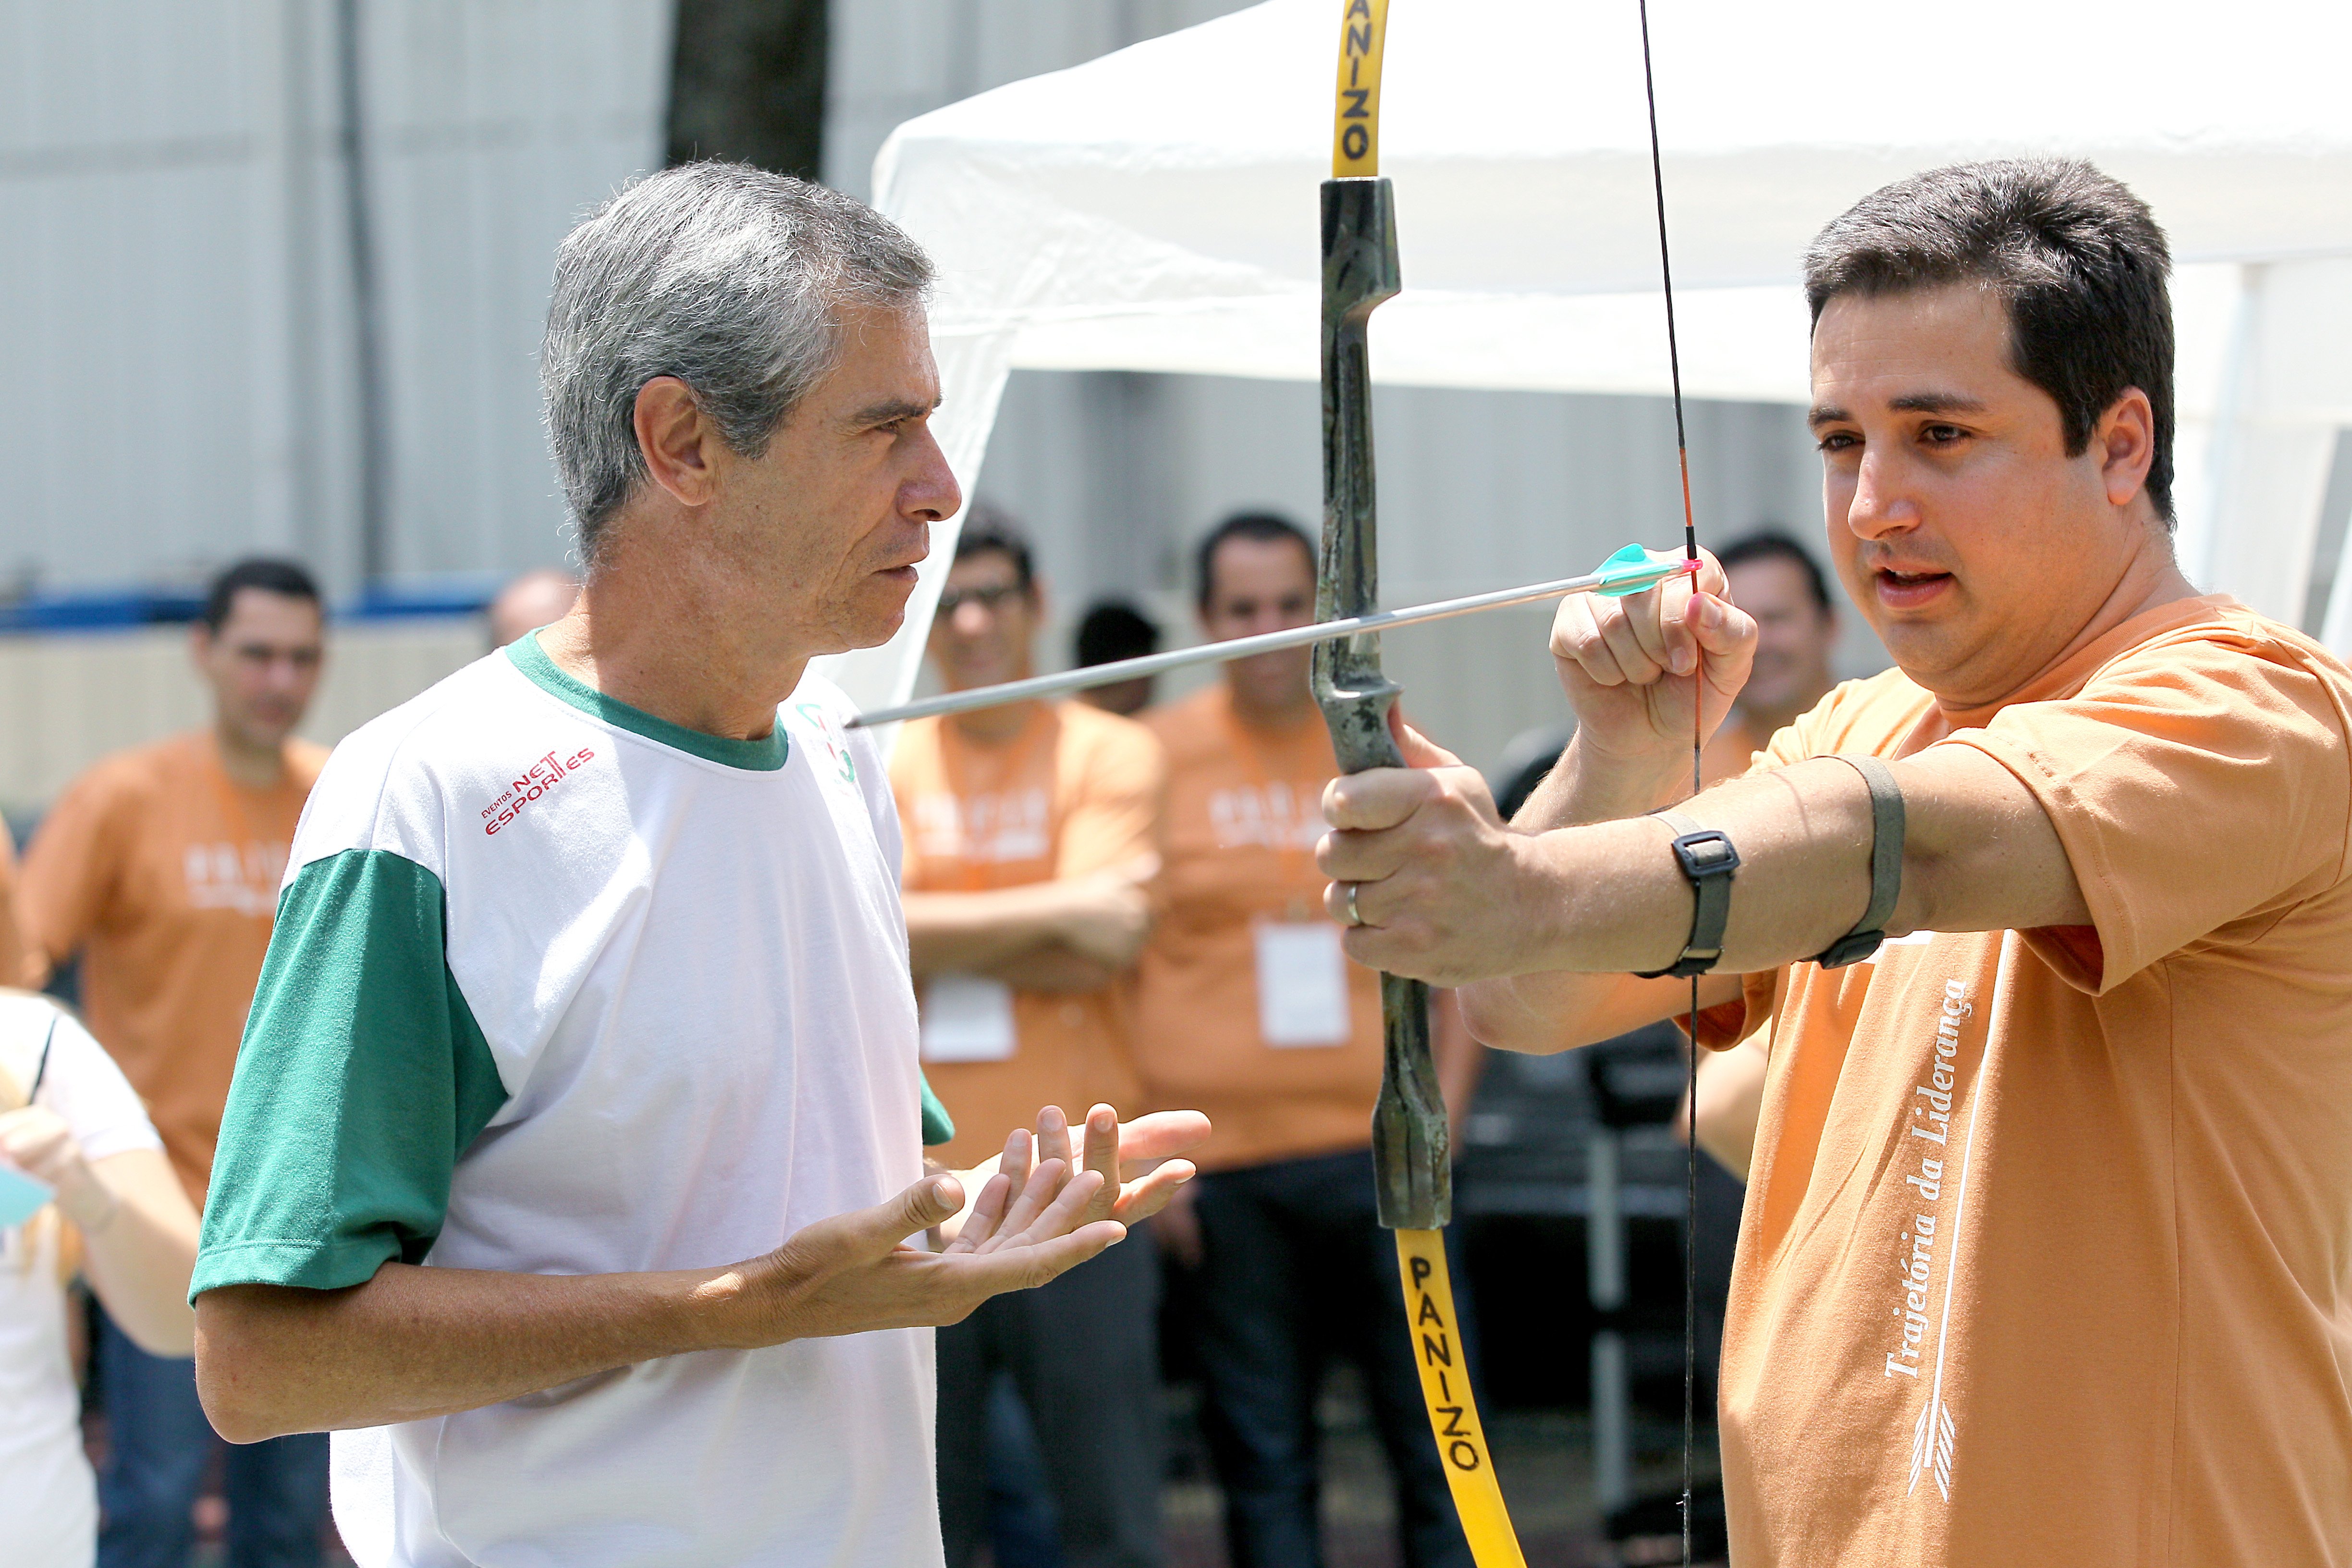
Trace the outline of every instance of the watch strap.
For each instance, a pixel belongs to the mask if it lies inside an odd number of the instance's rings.
[[[1691,932],[1677,961],[1663,970],[1636,973],[1640,978],[1685,977],[1709,973],[1720,958],[1730,899],[1730,884],[1741,860],[1727,834],[1717,829],[1706,828],[1678,812],[1664,811],[1655,814],[1677,834],[1671,847],[1679,868],[1691,884],[1696,897]]]
[[[1874,834],[1870,859],[1871,894],[1868,907],[1854,927],[1815,958],[1822,968],[1843,967],[1872,956],[1880,944],[1899,897],[1906,827],[1906,808],[1900,789],[1885,762],[1875,756],[1830,753],[1853,767],[1862,776],[1871,797]]]

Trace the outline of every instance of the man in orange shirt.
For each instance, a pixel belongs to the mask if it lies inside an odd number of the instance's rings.
[[[0,823],[0,983],[13,984],[28,977],[27,959],[16,912],[16,886],[20,874],[17,855],[13,837],[5,823]]]
[[[485,612],[492,647],[506,647],[525,634],[565,618],[578,600],[581,585],[577,579],[565,571],[543,567],[524,572],[504,584]]]
[[[200,1210],[246,1016],[261,967],[293,830],[326,752],[292,737],[315,689],[324,652],[320,595],[308,573],[291,563],[253,558],[218,576],[191,640],[192,661],[214,697],[212,726],[104,759],[69,786],[39,826],[23,866],[17,907],[26,950],[25,984],[38,988],[53,966],[79,952],[81,997],[89,1026],[142,1097],[177,1175]],[[151,1357],[110,1321],[103,1321],[97,1373],[110,1425],[99,1561],[106,1568],[181,1568],[193,1544],[190,1517],[217,1440],[200,1410],[192,1360]],[[228,1450],[229,1559],[236,1568],[317,1563],[326,1503],[326,1439],[308,1434]]]
[[[1397,1488],[1403,1551],[1412,1568],[1470,1563],[1429,1433],[1397,1291],[1393,1247],[1378,1226],[1369,1136],[1383,1060],[1378,976],[1344,961],[1339,927],[1323,915],[1312,851],[1321,826],[1315,804],[1338,766],[1308,684],[1309,652],[1298,648],[1226,664],[1222,680],[1145,716],[1169,749],[1170,786],[1162,829],[1159,919],[1140,966],[1137,1048],[1153,1102],[1205,1109],[1214,1128],[1190,1196],[1158,1220],[1173,1248],[1198,1260],[1205,1426],[1225,1498],[1229,1548],[1237,1565],[1319,1563],[1316,1394],[1325,1360],[1335,1350],[1360,1364]],[[1316,550],[1297,525],[1268,513],[1227,518],[1202,541],[1197,558],[1198,605],[1204,637],[1216,641],[1308,623],[1315,613]],[[1439,1030],[1440,1071],[1449,1105],[1460,1111],[1475,1081],[1476,1048],[1457,1030]]]
[[[1777,531],[1766,528],[1727,543],[1717,555],[1730,599],[1758,625],[1758,638],[1752,670],[1723,726],[1710,738],[1705,752],[1703,775],[1708,784],[1744,773],[1772,736],[1816,704],[1834,685],[1831,664],[1840,629],[1839,617],[1821,567],[1798,542]]]
[[[1473,1027],[1494,1043],[1549,1051],[1677,1011],[1698,973],[1704,1044],[1767,1033],[1769,1065],[1727,1330],[1721,1413],[1733,1560],[1755,1566],[1836,1563],[2155,1568],[2352,1561],[2352,669],[2311,639],[2187,583],[2172,558],[2172,331],[2164,234],[2132,193],[2084,163],[2027,160],[1934,170],[1877,191],[1821,232],[1807,258],[1814,405],[1832,560],[1897,668],[1843,688],[1776,736],[1751,774],[1681,802],[1694,718],[1718,724],[1747,669],[1754,624],[1721,599],[1721,573],[1555,623],[1554,651],[1582,725],[1566,761],[1507,829],[1471,775],[1416,740],[1425,764],[1341,782],[1321,858],[1364,921],[1349,951],[1410,974],[1463,983]]]
[[[1031,702],[908,722],[894,743],[890,776],[906,835],[902,881],[926,1076],[961,1129],[1028,1123],[1043,1105],[1073,1121],[1106,1102],[1128,1119],[1139,1110],[1126,983],[1148,925],[1145,885],[1158,867],[1152,834],[1165,772],[1160,744],[1142,725],[1084,704]],[[1008,1373],[1031,1421],[1057,1510],[1063,1559],[1074,1568],[1150,1568],[1163,1560],[1159,1501],[1162,1445],[1156,1322],[1160,1295],[1157,1252],[1150,1244],[1110,1248],[1038,1289],[995,1298],[937,1336],[940,1509],[948,1565],[964,1568],[987,1535],[991,1392]],[[961,689],[1028,677],[1044,607],[1029,544],[1009,521],[977,505],[961,530],[928,645],[946,688]],[[976,1166],[997,1151],[968,1131],[934,1153],[953,1168]]]

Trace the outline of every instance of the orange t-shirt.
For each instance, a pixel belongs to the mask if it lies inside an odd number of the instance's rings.
[[[287,743],[285,784],[269,791],[249,791],[228,779],[210,732],[197,731],[108,757],[70,784],[40,824],[22,868],[16,909],[33,968],[44,969],[82,952],[81,998],[87,1024],[143,1099],[179,1177],[200,1210],[243,1028],[270,937],[278,893],[294,829],[327,752],[304,742]]]
[[[16,887],[19,875],[17,858],[12,837],[0,823],[0,986],[20,986],[45,976],[37,976],[27,966],[28,954],[23,942],[16,911]]]
[[[1769,1068],[1726,1328],[1720,1409],[1733,1559],[1746,1566],[1898,1563],[1931,1568],[2178,1568],[2352,1562],[2352,669],[2306,638],[2218,596],[2158,607],[2120,626],[2002,705],[1949,715],[1897,670],[1843,686],[1772,742],[1759,769],[1840,751],[1903,757],[1938,744],[1977,748],[2032,789],[2058,832],[2094,918],[2092,927],[1902,937],[1843,971],[1803,963],[1747,977],[1744,999],[1702,1017],[1709,1045],[1768,1028]]]
[[[1756,754],[1764,749],[1771,738],[1769,732],[1759,732],[1750,727],[1743,712],[1736,706],[1701,752],[1701,779],[1707,785],[1746,773],[1753,764]]]
[[[1036,704],[1024,730],[999,745],[975,744],[943,718],[906,723],[892,752],[890,775],[906,839],[901,884],[909,891],[967,893],[1079,877],[1143,860],[1153,852],[1153,825],[1165,774],[1160,745],[1140,723],[1078,703]],[[1139,1109],[1131,1044],[1129,987],[1123,984],[1087,993],[1013,992],[1013,1050],[1003,1060],[925,1061],[925,1074],[957,1126],[957,1139],[933,1152],[951,1167],[967,1167],[1000,1152],[1011,1128],[1033,1126],[1040,1107],[1053,1103],[1076,1119],[1097,1102],[1110,1102],[1126,1117]]]
[[[1162,820],[1160,916],[1139,969],[1137,1043],[1147,1091],[1154,1106],[1200,1109],[1211,1117],[1215,1131],[1195,1159],[1205,1169],[1231,1168],[1368,1147],[1383,1058],[1381,999],[1376,973],[1350,963],[1346,969],[1347,1039],[1342,1045],[1274,1046],[1264,1038],[1258,974],[1260,925],[1285,921],[1330,926],[1322,908],[1326,879],[1314,865],[1313,848],[1324,831],[1320,793],[1339,771],[1325,723],[1312,710],[1291,730],[1275,732],[1244,728],[1234,717],[1226,687],[1222,682],[1144,715],[1169,749],[1169,798]]]

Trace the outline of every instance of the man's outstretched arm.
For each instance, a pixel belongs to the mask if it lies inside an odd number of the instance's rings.
[[[1728,783],[1687,802],[1693,731],[1713,733],[1748,677],[1756,624],[1727,599],[1721,568],[1707,555],[1698,575],[1616,601],[1572,596],[1557,612],[1549,648],[1579,728],[1567,753],[1507,828],[1499,822],[1482,780],[1439,749],[1398,727],[1411,769],[1373,772],[1334,782],[1324,804],[1336,831],[1323,842],[1320,863],[1336,882],[1361,882],[1355,907],[1368,925],[1344,939],[1358,961],[1460,987],[1465,1018],[1477,1038],[1504,1048],[1544,1052],[1600,1040],[1682,1012],[1689,1004],[1688,981],[1637,977],[1674,962],[1690,932],[1694,899],[1668,848],[1675,832],[1648,813],[1681,802],[1685,814],[1729,836],[1740,856],[1721,961],[1698,986],[1703,1008],[1738,999],[1740,974],[1817,954],[1852,928],[1869,905],[1872,816],[1866,786],[1849,764],[1824,758]],[[2033,794],[1994,760],[1971,747],[1944,744],[1893,765],[1908,815],[1901,899],[1887,929],[1958,931],[2088,923],[2088,911],[2055,831]],[[1344,895],[1326,895],[1339,919]]]
[[[1122,1238],[1128,1224],[1153,1213],[1192,1170],[1186,1162],[1170,1159],[1133,1184],[1119,1184],[1119,1160],[1159,1159],[1197,1143],[1208,1126],[1195,1112],[1146,1119],[1121,1128],[1104,1108],[1088,1120],[1080,1168],[1059,1157],[1026,1166],[1027,1133],[1017,1133],[1023,1186],[1001,1173],[983,1184],[958,1240],[936,1254],[906,1244],[963,1207],[963,1187],[953,1175],[928,1177],[880,1205],[810,1224],[769,1255],[725,1268],[563,1277],[384,1264],[365,1284],[329,1290],[264,1285],[225,1286],[197,1299],[196,1348],[199,1390],[212,1424],[229,1440],[247,1443],[290,1432],[374,1426],[472,1409],[635,1363],[698,1350],[756,1348],[798,1339],[958,1321],[991,1296],[1043,1284]]]
[[[1628,978],[1671,963],[1690,932],[1694,895],[1668,849],[1675,830],[1647,816],[1529,834],[1502,825],[1476,773],[1413,736],[1407,755],[1420,767],[1365,773],[1334,782],[1326,806],[1335,829],[1319,848],[1319,864],[1335,883],[1360,883],[1355,907],[1365,924],[1344,937],[1350,957],[1391,972],[1460,986],[1472,1028],[1493,1044],[1546,1050],[1609,1036],[1633,1023],[1670,1016],[1687,1001],[1686,983]],[[1726,831],[1740,856],[1717,973],[1701,987],[1703,1004],[1735,996],[1737,976],[1818,954],[1853,926],[1869,904],[1872,815],[1866,786],[1848,763],[1825,757],[1722,784],[1681,809],[1706,826]],[[2055,830],[2034,795],[1992,758],[1969,745],[1942,745],[1892,764],[1908,816],[1901,895],[1887,930],[1960,931],[2090,924],[2089,911]]]
[[[1040,1284],[1100,1251],[1125,1234],[1113,1221],[1066,1227],[1092,1196],[1100,1178],[1081,1172],[1040,1218],[1039,1234],[985,1255],[932,1255],[904,1244],[961,1206],[962,1191],[952,1176],[929,1177],[881,1205],[807,1226],[773,1254],[731,1267],[706,1270],[564,1277],[384,1264],[365,1284],[333,1291],[251,1284],[211,1289],[197,1300],[196,1349],[199,1391],[213,1426],[233,1442],[250,1442],[290,1432],[373,1426],[462,1411],[548,1388],[614,1367],[692,1351],[754,1348],[794,1339],[958,1321],[991,1295]]]

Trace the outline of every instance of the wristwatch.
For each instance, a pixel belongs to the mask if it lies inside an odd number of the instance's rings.
[[[1830,753],[1857,770],[1870,794],[1873,815],[1870,902],[1855,926],[1813,959],[1823,968],[1843,967],[1872,956],[1883,941],[1899,895],[1906,824],[1901,791],[1885,762],[1874,756]],[[1741,861],[1735,847],[1722,830],[1704,828],[1680,813],[1664,811],[1654,814],[1677,831],[1671,847],[1678,866],[1694,889],[1695,907],[1691,932],[1679,957],[1666,969],[1636,973],[1640,978],[1686,977],[1709,973],[1720,959],[1733,877]]]

